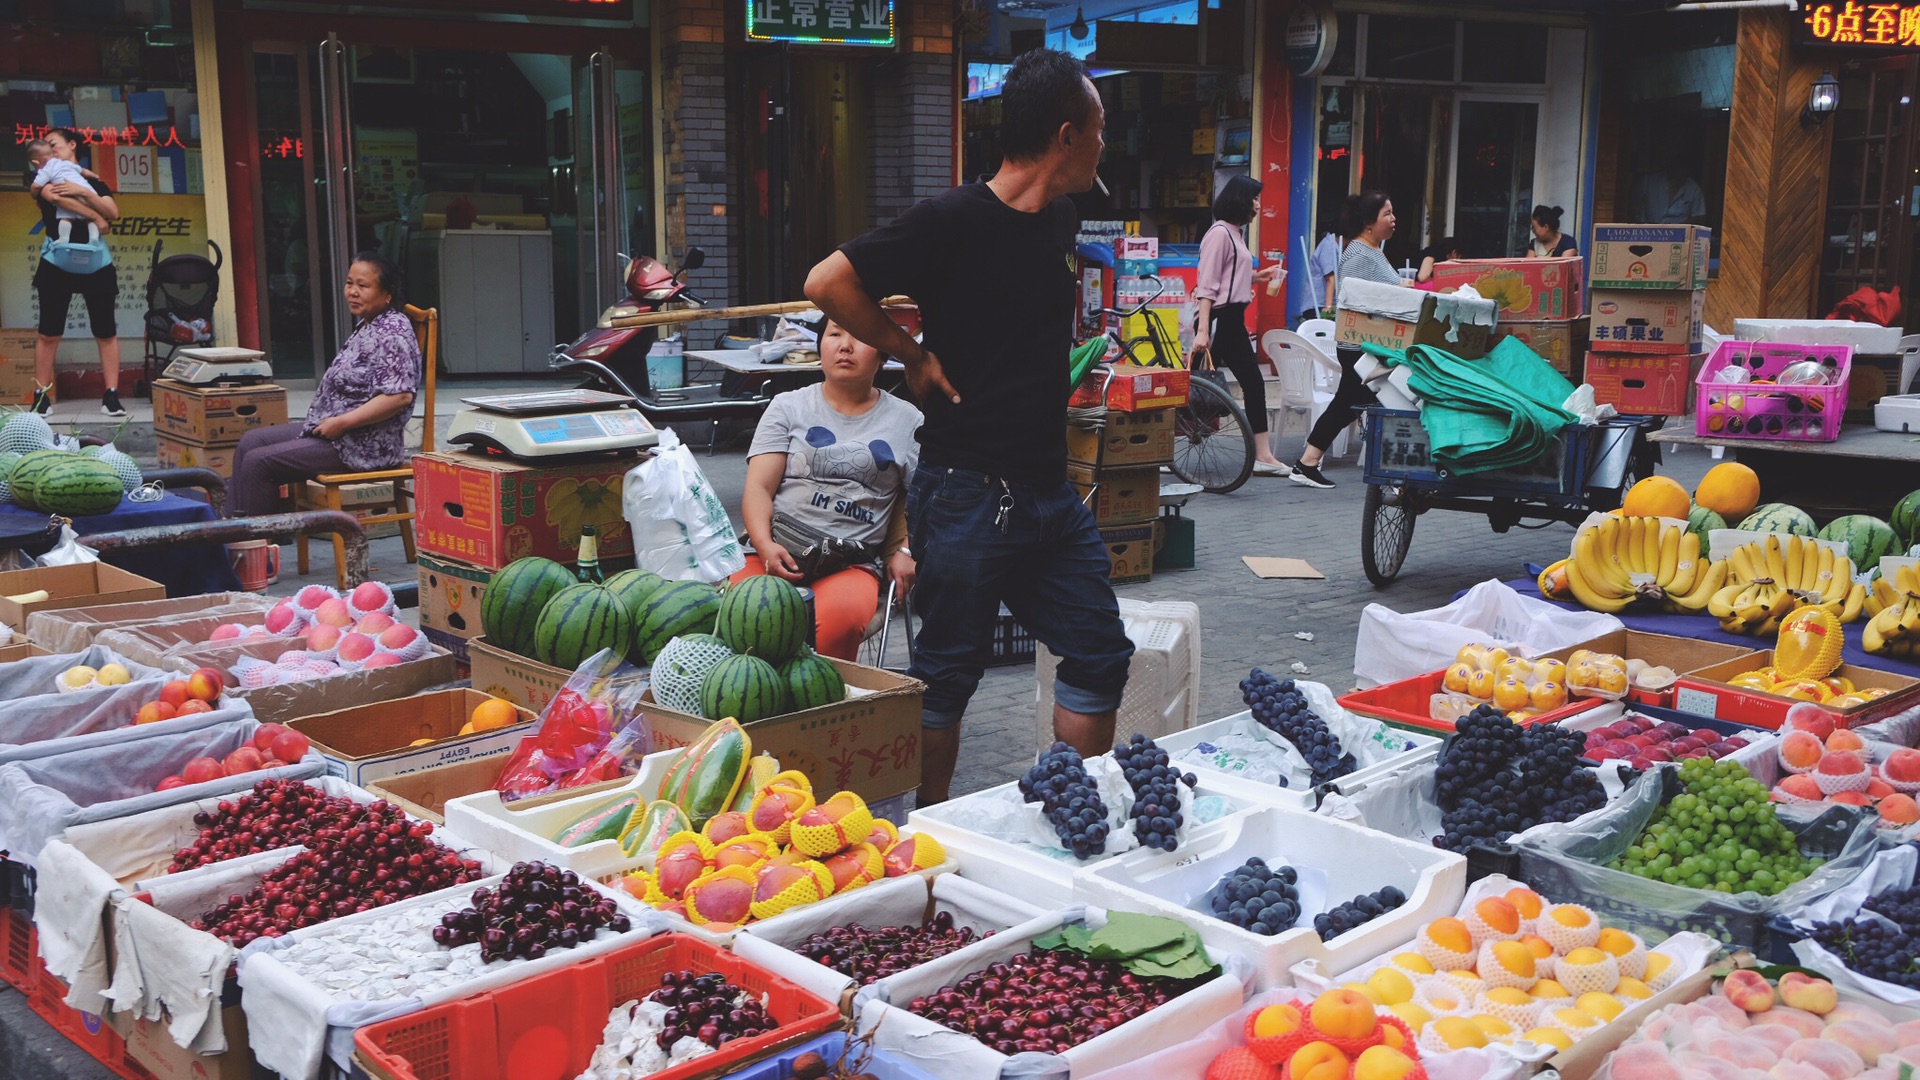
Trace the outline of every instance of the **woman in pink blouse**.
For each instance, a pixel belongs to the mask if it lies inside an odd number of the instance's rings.
[[[1263,374],[1244,323],[1254,283],[1266,284],[1279,272],[1276,265],[1255,270],[1242,230],[1255,214],[1262,185],[1251,177],[1235,174],[1216,197],[1212,208],[1215,221],[1201,241],[1196,289],[1197,319],[1189,367],[1201,367],[1201,354],[1209,354],[1213,362],[1231,372],[1241,388],[1249,427],[1255,437],[1254,475],[1286,477],[1291,469],[1276,458],[1266,436],[1267,414]]]

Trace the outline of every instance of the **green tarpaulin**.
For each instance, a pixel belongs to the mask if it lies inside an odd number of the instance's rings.
[[[1430,437],[1431,455],[1440,466],[1458,475],[1528,465],[1545,453],[1563,430],[1577,418],[1560,407],[1575,390],[1572,384],[1520,341],[1503,337],[1485,359],[1468,361],[1431,346],[1416,346],[1401,352],[1370,345],[1364,348],[1391,366],[1406,366],[1410,371],[1409,389],[1424,401],[1420,421]]]

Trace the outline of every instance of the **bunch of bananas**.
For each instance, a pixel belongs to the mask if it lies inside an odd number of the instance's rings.
[[[1576,536],[1570,558],[1551,567],[1542,575],[1543,585],[1551,574],[1556,582],[1562,575],[1572,597],[1591,610],[1614,614],[1638,600],[1663,604],[1671,611],[1690,613],[1702,610],[1725,579],[1726,565],[1697,557],[1700,547],[1698,538],[1683,527],[1654,517],[1608,517]]]
[[[1852,560],[1815,541],[1794,535],[1769,534],[1765,540],[1744,544],[1728,555],[1726,584],[1713,593],[1706,608],[1727,632],[1760,637],[1776,633],[1782,618],[1799,607],[1816,607],[1829,612],[1843,624],[1858,620],[1866,598],[1866,587],[1853,581]]]
[[[1920,572],[1912,566],[1902,566],[1897,569],[1894,583],[1889,584],[1884,577],[1875,580],[1873,593],[1865,602],[1864,608],[1870,617],[1862,633],[1862,647],[1870,654],[1911,658],[1920,657]]]

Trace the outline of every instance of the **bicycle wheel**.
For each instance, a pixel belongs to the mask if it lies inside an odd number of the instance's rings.
[[[1240,487],[1250,476],[1255,458],[1255,442],[1245,414],[1224,389],[1208,379],[1196,377],[1191,380],[1190,403],[1175,410],[1175,447],[1171,470],[1179,478],[1212,493],[1228,493]]]
[[[1409,548],[1417,514],[1413,492],[1402,486],[1369,484],[1365,496],[1361,534],[1363,568],[1369,581],[1377,587],[1386,585],[1397,577]]]

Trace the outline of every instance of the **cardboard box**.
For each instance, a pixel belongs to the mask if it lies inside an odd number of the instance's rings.
[[[1801,701],[1728,684],[1729,678],[1772,664],[1772,650],[1758,650],[1741,658],[1702,668],[1682,677],[1675,693],[1675,708],[1696,715],[1775,729],[1783,725],[1787,711]],[[1848,679],[1859,689],[1888,689],[1888,695],[1850,708],[1838,709],[1825,705],[1819,706],[1835,716],[1836,726],[1857,727],[1910,709],[1920,698],[1920,680],[1884,671],[1844,663],[1834,674]]]
[[[1515,338],[1549,363],[1556,371],[1578,381],[1577,363],[1585,353],[1590,329],[1590,319],[1584,318],[1567,321],[1503,321],[1498,328],[1501,335]]]
[[[151,385],[155,431],[207,446],[235,445],[247,431],[289,422],[286,389],[272,383],[240,387],[191,385],[169,379],[158,379]]]
[[[201,467],[209,469],[222,477],[231,480],[233,473],[233,446],[213,447],[156,433],[156,457],[160,468]]]
[[[1100,534],[1110,556],[1110,582],[1117,584],[1150,581],[1153,575],[1156,521],[1100,529]]]
[[[541,712],[556,693],[563,688],[573,673],[491,645],[482,634],[468,640],[470,670],[469,681],[474,689],[512,702],[536,713]]]
[[[1420,321],[1412,323],[1354,309],[1342,309],[1338,316],[1335,339],[1338,345],[1353,348],[1371,344],[1401,352],[1415,345],[1425,345],[1440,348],[1463,359],[1477,359],[1485,356],[1491,344],[1493,329],[1482,325],[1467,325],[1458,327],[1458,341],[1447,340],[1455,328],[1435,318],[1435,299],[1429,294],[1422,303]]]
[[[35,613],[24,626],[29,638],[48,645],[53,652],[78,652],[88,647],[102,632],[127,627],[141,628],[188,619],[225,615],[220,621],[251,623],[264,622],[264,614],[278,599],[241,591],[146,601],[71,608]]]
[[[622,514],[621,491],[625,475],[636,463],[625,457],[559,464],[523,462],[463,453],[433,453],[414,457],[416,530],[419,552],[496,570],[521,557],[540,556],[569,564],[577,558],[581,524],[596,525],[601,560],[632,554],[632,536]]]
[[[1906,357],[1901,354],[1864,354],[1856,352],[1852,355],[1849,373],[1846,418],[1848,422],[1872,424],[1874,406],[1883,398],[1907,393],[1907,387],[1902,384],[1903,375],[1911,381],[1913,375],[1906,370]]]
[[[1141,412],[1108,412],[1103,427],[1092,428],[1069,424],[1067,430],[1068,459],[1072,462],[1097,467],[1109,468],[1132,465],[1160,465],[1172,462],[1174,445],[1174,413],[1166,408]]]
[[[326,762],[327,773],[356,785],[435,767],[510,754],[537,717],[531,711],[515,706],[521,720],[509,726],[464,736],[458,734],[478,706],[491,699],[489,695],[470,689],[451,689],[349,707],[296,720],[287,725],[306,734]],[[410,745],[421,738],[435,740],[425,746]]]
[[[454,682],[458,676],[454,659],[447,651],[435,648],[424,658],[395,665],[334,675],[326,678],[260,688],[230,688],[228,692],[245,699],[261,723],[286,723],[343,708],[402,698]],[[228,671],[242,655],[271,661],[287,650],[306,647],[303,638],[283,638],[232,644],[224,643],[167,655],[148,654],[139,648],[129,658],[160,667],[186,672],[205,665]]]
[[[340,485],[338,489],[341,499],[342,509],[350,511],[368,507],[383,509],[390,507],[394,496],[394,486],[392,481]],[[306,481],[306,497],[318,503],[326,497],[326,488],[315,481]]]
[[[1157,466],[1133,468],[1095,470],[1085,465],[1069,464],[1068,475],[1077,492],[1093,512],[1096,524],[1104,526],[1155,520],[1159,512],[1159,470]]]
[[[470,663],[467,640],[482,633],[480,605],[493,571],[455,561],[437,559],[421,554],[418,561],[420,627],[431,640],[450,650],[461,663]]]
[[[130,1013],[114,1014],[115,1028],[123,1030],[127,1054],[157,1080],[253,1080],[254,1060],[250,1048],[245,1012],[237,1002],[222,1008],[220,1015],[228,1050],[220,1054],[203,1054],[179,1047],[168,1033],[166,1019],[154,1021],[136,1018]]]
[[[25,627],[28,616],[33,612],[166,598],[164,585],[102,562],[91,562],[75,565],[46,567],[0,572],[0,622],[15,628]],[[43,589],[50,594],[48,599],[24,604],[7,598]]]
[[[1667,354],[1641,353],[1619,354],[1592,352],[1587,354],[1583,381],[1594,387],[1596,404],[1610,404],[1622,415],[1651,415],[1680,416],[1691,412],[1694,401],[1694,380],[1705,360],[1704,354],[1671,353]]]
[[[1755,650],[1740,646],[1626,629],[1622,629],[1540,657],[1567,662],[1574,651],[1583,650],[1616,655],[1628,660],[1639,659],[1651,665],[1667,667],[1682,675],[1722,663],[1749,658]],[[1627,700],[1653,706],[1672,707],[1674,688],[1652,691],[1630,686]]]
[[[1589,257],[1590,286],[1595,289],[1696,290],[1707,287],[1712,230],[1703,226],[1659,224],[1596,224]]]
[[[31,405],[37,386],[34,357],[38,335],[36,329],[0,329],[0,404]]]
[[[1469,284],[1483,297],[1500,303],[1499,322],[1518,321],[1572,320],[1584,314],[1584,259],[1575,256],[1555,258],[1511,258],[1444,261],[1435,265],[1432,279],[1438,292],[1450,292]]]
[[[1593,348],[1609,352],[1672,353],[1703,353],[1704,308],[1705,291],[1644,291],[1595,289],[1592,300],[1591,329]]]
[[[491,757],[463,761],[372,781],[364,785],[369,792],[394,804],[410,815],[444,825],[446,803],[452,799],[494,788],[511,755],[496,755]],[[514,801],[514,810],[530,809],[550,802],[574,798],[601,790],[610,790],[627,785],[630,776],[565,789]]]
[[[1109,411],[1131,412],[1171,408],[1186,405],[1190,397],[1190,370],[1149,368],[1133,364],[1116,364],[1108,368],[1096,367],[1085,376],[1070,398],[1070,407],[1094,407],[1104,403]]]

